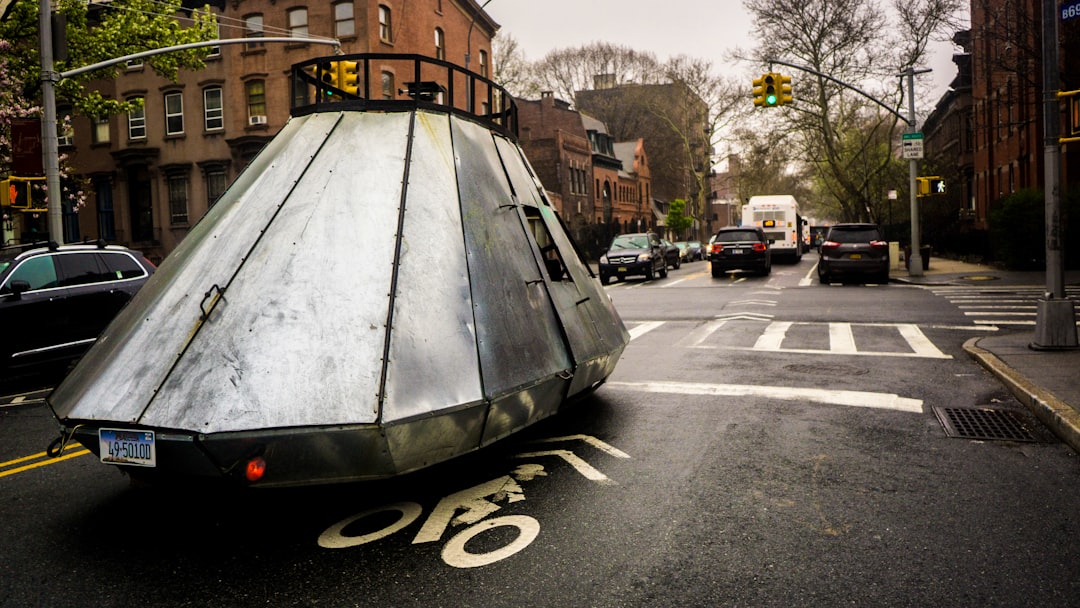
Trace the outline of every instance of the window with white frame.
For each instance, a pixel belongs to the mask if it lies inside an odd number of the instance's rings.
[[[334,31],[337,38],[355,36],[354,4],[351,0],[346,2],[338,2],[333,5],[334,23]]]
[[[167,176],[168,195],[171,224],[184,224],[188,222],[188,176],[185,174],[172,174]]]
[[[184,134],[183,96],[181,92],[169,92],[164,95],[165,109],[166,135],[170,135]]]
[[[489,77],[488,70],[488,55],[486,50],[479,50],[479,74],[485,78]]]
[[[288,25],[290,33],[290,37],[299,38],[304,38],[308,37],[308,12],[306,8],[295,8],[288,11],[287,15],[288,19]]]
[[[133,98],[128,100],[132,102],[139,102],[139,106],[131,111],[128,115],[128,130],[129,140],[140,140],[146,138],[145,106],[141,104],[142,98]]]
[[[208,131],[222,130],[224,126],[223,121],[223,104],[222,89],[219,87],[209,87],[203,90],[204,110],[204,129]]]

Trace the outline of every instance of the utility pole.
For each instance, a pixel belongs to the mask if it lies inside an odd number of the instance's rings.
[[[1063,239],[1061,228],[1061,195],[1060,190],[1061,174],[1059,133],[1060,111],[1057,92],[1060,86],[1057,0],[1043,0],[1043,58],[1044,136],[1045,181],[1046,290],[1043,297],[1037,301],[1035,341],[1030,345],[1032,349],[1043,350],[1074,349],[1078,347],[1076,320],[1073,302],[1065,296],[1064,284]]]
[[[59,78],[53,70],[52,28],[51,21],[51,0],[40,0],[39,15],[39,49],[41,68],[42,102],[43,108],[42,131],[42,150],[48,201],[47,222],[50,239],[58,244],[64,243],[62,198],[59,175],[59,169],[55,85]]]

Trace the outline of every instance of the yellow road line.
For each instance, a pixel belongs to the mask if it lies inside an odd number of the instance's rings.
[[[78,447],[68,448],[68,450],[74,450],[57,457],[46,460],[40,460],[49,456],[44,452],[0,463],[0,469],[7,469],[0,471],[0,478],[39,467],[57,463],[72,458],[92,453],[88,450],[79,446]],[[6,468],[13,465],[32,460],[39,460],[31,464],[11,469]]]

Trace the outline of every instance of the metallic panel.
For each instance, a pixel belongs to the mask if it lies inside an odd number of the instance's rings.
[[[90,420],[134,421],[139,418],[197,324],[204,293],[215,284],[226,286],[235,271],[321,146],[341,115],[335,114],[314,115],[289,121],[170,255],[108,327],[68,377],[50,396],[49,402],[57,417]]]
[[[147,425],[200,430],[209,433],[259,428],[375,422],[392,266],[410,114],[348,113],[343,117],[247,258],[226,290],[224,298],[198,332],[140,422]]]
[[[531,386],[503,395],[492,402],[482,441],[484,445],[503,438],[531,424],[556,413],[565,396],[568,381],[558,375],[538,382]]]
[[[471,286],[473,291],[474,311],[485,393],[489,398],[572,368],[571,358],[565,347],[558,321],[544,285],[544,280],[533,253],[533,247],[513,198],[490,131],[456,116],[451,119]]]
[[[411,151],[409,179],[398,265],[397,293],[395,297],[382,420],[387,423],[483,399],[470,287],[449,117],[445,114],[417,112]]]

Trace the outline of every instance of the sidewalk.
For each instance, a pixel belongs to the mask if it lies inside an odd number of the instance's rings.
[[[1050,429],[1076,452],[1080,454],[1080,349],[1060,350],[1035,350],[1030,347],[1036,332],[1032,329],[1005,329],[992,335],[969,339],[963,346],[966,352],[1001,381],[1010,391]],[[893,270],[891,281],[922,285],[964,285],[1000,283],[1010,285],[1045,285],[1045,273],[1001,271],[987,266],[931,257],[930,268],[920,277],[911,277],[905,269]],[[1065,285],[1080,285],[1080,272],[1066,272]],[[1076,312],[1080,319],[1080,305]]]

